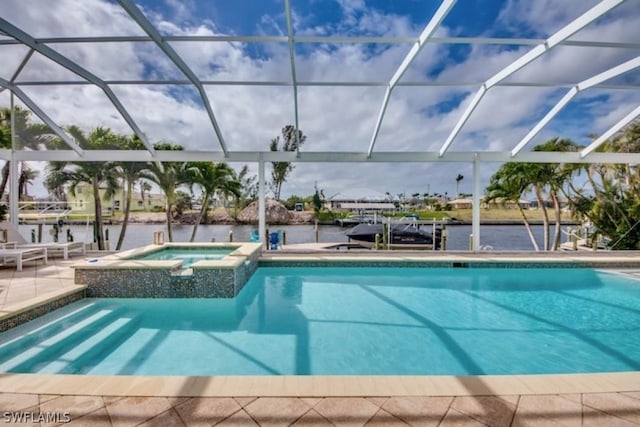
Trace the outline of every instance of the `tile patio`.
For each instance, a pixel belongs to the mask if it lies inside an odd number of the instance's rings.
[[[0,396],[0,414],[4,422],[20,415],[35,417],[56,414],[60,417],[69,416],[69,426],[208,426],[217,425],[240,426],[346,426],[493,426],[498,427],[521,426],[640,426],[640,400],[636,394],[616,393],[564,395],[537,395],[438,397],[399,396],[370,398],[360,397],[329,397],[316,399],[259,397],[250,399],[226,397],[206,398],[129,397],[16,394],[3,392]],[[35,425],[63,425],[55,422]]]

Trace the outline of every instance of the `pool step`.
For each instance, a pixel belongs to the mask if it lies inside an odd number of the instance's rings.
[[[95,334],[119,317],[119,316],[124,309],[119,309],[111,310],[104,308],[70,327],[40,342],[35,346],[29,347],[27,351],[19,353],[13,357],[8,358],[4,357],[0,364],[0,372],[34,372],[38,370],[37,365],[43,363],[42,360],[50,360],[58,357],[78,342],[86,339]]]
[[[104,375],[144,375],[149,374],[144,371],[147,361],[157,356],[158,347],[168,339],[172,332],[167,330],[145,327],[143,328],[137,328],[134,334],[129,336],[126,345],[118,346],[117,357],[111,358],[103,363],[97,369],[95,363],[86,363],[82,366],[78,365],[83,372],[73,372],[92,375],[95,368],[97,374]],[[65,371],[60,373],[73,373]]]
[[[141,320],[141,316],[138,314],[131,316],[127,314],[128,322],[122,327],[118,328],[104,338],[100,344],[91,347],[77,358],[73,363],[69,364],[58,373],[65,374],[87,374],[105,359],[111,355],[114,351],[119,350],[124,343],[131,339],[140,328]]]
[[[23,352],[25,348],[29,348],[40,345],[41,342],[46,340],[53,335],[57,334],[72,327],[79,322],[95,314],[100,310],[100,306],[95,303],[91,303],[82,306],[60,317],[55,317],[51,320],[47,320],[43,318],[37,319],[33,321],[28,325],[22,326],[16,329],[5,332],[5,336],[11,337],[0,344],[0,362],[7,359],[13,355]],[[24,332],[25,328],[29,328],[28,332]]]
[[[38,372],[43,373],[77,374],[87,370],[86,365],[94,365],[96,360],[101,360],[118,347],[120,343],[130,336],[130,332],[139,322],[137,317],[130,314],[126,314],[120,316],[112,322],[107,325],[95,334],[90,336],[68,351],[46,365],[39,367]]]

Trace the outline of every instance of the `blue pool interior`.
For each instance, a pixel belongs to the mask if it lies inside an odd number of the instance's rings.
[[[346,375],[441,375],[528,374],[625,371],[640,370],[640,282],[628,276],[589,269],[326,268],[260,267],[236,299],[85,299],[62,308],[43,317],[0,334],[0,371],[116,375],[269,375],[289,374]]]
[[[192,248],[168,247],[147,254],[134,259],[145,260],[183,260],[183,268],[187,268],[197,261],[206,260],[215,260],[220,259],[228,255],[237,248],[206,248],[208,247]]]

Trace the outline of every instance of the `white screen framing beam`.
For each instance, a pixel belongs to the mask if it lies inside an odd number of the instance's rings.
[[[296,43],[308,43],[331,44],[345,43],[350,44],[409,44],[415,42],[415,37],[361,36],[297,36],[295,39]],[[545,43],[545,39],[529,38],[466,37],[430,37],[425,43],[446,44],[533,46]],[[288,40],[286,36],[244,36],[222,35],[167,35],[162,38],[167,42],[230,42],[253,43],[286,43]],[[63,37],[41,37],[33,39],[40,44],[85,43],[135,43],[152,42],[151,38],[147,36],[85,36]],[[559,44],[564,46],[633,49],[640,49],[640,43],[585,40],[564,40]],[[18,40],[4,39],[0,41],[0,45],[13,45],[20,44]]]
[[[79,146],[77,144],[73,138],[69,135],[48,116],[34,101],[19,88],[15,86],[15,80],[24,68],[34,53],[34,49],[29,49],[29,50],[19,65],[9,81],[0,78],[0,86],[8,89],[16,96],[59,137],[81,157],[83,153],[83,149]],[[12,115],[14,110],[12,108]]]
[[[60,127],[27,95],[19,88],[14,85],[10,82],[0,78],[0,85],[10,90],[16,96],[57,135],[71,148],[73,149],[77,156],[83,156],[83,149],[79,147],[72,137],[70,136]]]
[[[516,72],[556,46],[586,26],[624,2],[626,0],[603,0],[586,12],[546,39],[544,44],[538,45],[488,79],[480,88],[471,102],[447,138],[439,151],[441,157],[444,155],[464,125],[477,107],[480,102],[487,91],[512,75]]]
[[[478,161],[484,163],[524,162],[537,163],[579,163],[640,164],[640,153],[608,153],[595,152],[585,157],[581,157],[579,152],[540,152],[534,151],[524,152],[512,159],[509,151],[489,152],[450,152],[440,158],[438,152],[375,152],[369,157],[366,152],[312,152],[302,151],[297,156],[295,152],[282,152],[262,151],[258,152],[240,151],[230,151],[226,157],[221,151],[171,151],[157,150],[154,158],[145,150],[86,150],[81,158],[72,150],[45,150],[29,151],[24,150],[15,152],[15,159],[19,161],[98,161],[147,162],[151,161],[170,162],[202,161],[221,162],[256,163],[261,159],[266,162],[335,163],[427,163],[470,162]],[[13,152],[8,149],[0,149],[0,159],[10,160]]]
[[[10,118],[11,136],[11,155],[9,165],[9,204],[10,222],[17,228],[19,219],[18,212],[18,203],[19,199],[18,195],[19,191],[19,176],[18,169],[19,171],[18,161],[16,161],[15,155],[17,151],[16,142],[15,108],[14,99],[14,93],[10,92],[10,104],[11,114]]]
[[[225,155],[228,152],[225,141],[215,116],[210,102],[203,86],[196,75],[177,53],[162,37],[159,32],[131,0],[118,0],[119,4],[129,15],[149,36],[153,41],[189,80],[195,87],[196,87],[211,122],[220,145]]]
[[[13,84],[28,62],[32,56],[34,52],[33,48],[29,50],[17,68],[9,81]]]
[[[266,204],[265,189],[266,185],[265,178],[265,163],[261,155],[258,159],[258,206],[259,238],[265,248],[268,243],[266,239]]]
[[[476,252],[480,250],[481,246],[480,224],[481,218],[480,212],[481,210],[480,204],[482,191],[481,187],[480,170],[480,164],[476,154],[473,163],[473,183],[472,206],[472,245],[470,249],[471,251]]]
[[[297,86],[316,87],[387,87],[389,82],[379,81],[303,81],[297,80]],[[216,86],[252,86],[287,87],[293,84],[289,81],[223,80],[201,80],[203,86],[211,85]],[[397,83],[396,87],[478,87],[482,82],[461,81],[405,81]],[[191,85],[191,81],[168,79],[166,80],[105,80],[106,85],[137,85],[142,86],[165,85]],[[56,86],[60,85],[71,86],[90,85],[90,82],[74,80],[52,80],[48,81],[21,81],[15,82],[16,86]],[[528,87],[551,88],[572,88],[576,83],[550,83],[528,82],[510,82],[500,82],[497,86],[504,87]],[[609,90],[640,90],[640,85],[631,82],[618,84],[598,84],[597,88]]]
[[[293,36],[293,26],[290,2],[290,0],[285,0],[285,12],[287,27],[287,37],[289,52],[293,94],[294,108],[294,117],[296,149],[296,153],[299,153],[299,120],[298,97],[298,89],[295,62],[295,44]]]
[[[386,88],[383,100],[369,145],[368,153],[369,157],[373,151],[388,104],[392,91],[426,43],[447,15],[457,0],[443,0],[440,6],[415,42],[406,56],[391,78]]]
[[[640,106],[638,106],[630,113],[594,141],[580,152],[580,158],[582,159],[589,155],[591,157],[595,155],[591,153],[596,149],[619,131],[628,124],[632,122],[636,117],[640,116]],[[628,155],[632,153],[630,153],[619,153]],[[629,163],[636,163],[630,160],[629,159]]]
[[[150,153],[154,154],[155,150],[148,140],[146,136],[138,126],[108,85],[102,80],[92,73],[53,49],[46,45],[37,43],[33,37],[13,25],[0,16],[0,30],[39,53],[81,77],[102,89],[102,90],[130,127],[142,141],[145,147]]]
[[[546,114],[516,146],[512,151],[511,155],[516,156],[563,108],[580,92],[598,85],[605,81],[618,76],[634,69],[640,67],[640,56],[631,60],[584,80],[571,88],[555,106]]]

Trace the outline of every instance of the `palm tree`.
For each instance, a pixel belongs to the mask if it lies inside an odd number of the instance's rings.
[[[172,212],[176,199],[176,191],[179,186],[185,182],[184,169],[186,163],[180,162],[166,162],[162,163],[152,162],[147,164],[146,170],[140,172],[140,177],[153,182],[162,190],[165,195],[166,201],[166,216],[168,240],[173,242],[172,225]],[[153,147],[157,150],[172,150],[179,151],[184,150],[182,146],[165,143],[156,143]]]
[[[550,169],[546,164],[536,163],[507,163],[498,170],[501,181],[514,182],[514,189],[520,189],[516,199],[515,194],[509,195],[515,198],[506,198],[515,203],[521,211],[522,217],[527,218],[520,204],[520,198],[525,193],[532,191],[535,196],[543,216],[543,245],[542,247],[545,251],[550,249],[550,233],[548,209],[544,197],[544,190],[552,173]],[[534,243],[534,247],[538,250],[537,243]],[[528,224],[527,219],[524,224]]]
[[[564,187],[574,174],[579,170],[580,166],[574,165],[562,165],[555,163],[548,163],[546,164],[539,164],[535,167],[538,170],[539,184],[546,188],[552,201],[554,208],[554,216],[555,224],[554,235],[550,247],[546,247],[547,250],[551,249],[555,250],[560,246],[561,234],[561,209],[559,197],[559,193],[562,192]],[[579,146],[569,139],[561,139],[556,137],[534,147],[534,151],[561,151],[566,152],[578,150]]]
[[[523,173],[528,176],[530,184],[530,189],[532,189],[543,215],[543,250],[548,251],[550,248],[550,240],[549,215],[546,203],[543,193],[543,189],[547,185],[549,169],[545,164],[522,163],[520,168],[524,169]]]
[[[297,151],[302,144],[306,141],[306,137],[301,130],[297,129],[292,125],[288,125],[282,128],[282,145],[280,148],[280,135],[270,141],[270,151],[276,151],[291,152]],[[291,162],[272,162],[271,182],[270,184],[276,200],[280,200],[280,195],[282,186],[294,168]]]
[[[231,172],[229,175],[224,175],[227,177],[220,180],[220,186],[217,192],[218,195],[222,197],[222,200],[227,201],[230,199],[237,201],[242,194],[243,189],[243,185],[236,173],[233,169],[229,168]],[[236,208],[234,202],[234,211]],[[225,207],[226,209],[226,202]]]
[[[531,184],[531,171],[527,164],[521,163],[504,163],[490,179],[490,183],[485,190],[485,202],[488,203],[499,200],[503,202],[512,201],[516,204],[523,219],[526,230],[536,251],[540,250],[536,239],[530,224],[522,207],[519,202],[522,194],[527,191]]]
[[[20,147],[36,150],[43,145],[47,145],[57,137],[49,127],[43,124],[39,124],[29,123],[30,117],[30,112],[15,106],[14,110],[15,138],[16,145]],[[0,110],[0,148],[12,148],[11,116],[11,108],[4,108]],[[8,181],[10,169],[10,161],[7,160],[2,169],[2,177],[0,181],[0,200],[4,194]]]
[[[147,207],[145,201],[145,193],[148,197],[150,194],[150,192],[152,188],[151,184],[150,184],[146,181],[141,181],[139,182],[140,188],[140,194],[142,202],[143,209],[146,211]]]
[[[610,245],[612,249],[640,249],[640,180],[639,169],[636,165],[620,164],[591,164],[582,168],[576,167],[579,172],[585,170],[589,188],[576,188],[569,180],[568,185],[570,191],[564,193],[574,211],[582,218],[588,219],[598,233],[608,237],[611,241]],[[640,151],[640,121],[636,121],[623,130],[597,149],[598,152],[610,152],[631,153]]]
[[[257,175],[249,175],[249,169],[247,165],[244,164],[237,176],[242,188],[241,195],[236,200],[234,207],[234,217],[237,217],[237,212],[238,208],[243,208],[258,197],[258,190]]]
[[[0,149],[11,149],[12,144],[11,137],[11,129],[9,123],[5,119],[6,109],[2,109],[4,110],[0,110]],[[9,176],[9,160],[6,160],[3,166],[2,171],[2,180],[0,184],[0,199],[2,199],[8,180]]]
[[[120,233],[115,250],[120,250],[123,243],[129,220],[134,186],[137,181],[142,178],[142,173],[147,167],[147,163],[143,162],[118,162],[117,165],[119,169],[120,175],[124,182],[124,216]],[[137,150],[144,149],[144,146],[137,135],[127,138],[121,138],[120,142],[122,149]]]
[[[459,174],[458,174],[456,178],[456,198],[459,198],[460,196],[459,188],[460,182],[464,179],[463,175]]]
[[[196,221],[195,221],[189,242],[193,242],[199,225],[207,212],[211,198],[217,193],[225,197],[232,195],[238,198],[241,194],[242,185],[239,180],[234,170],[225,163],[197,162],[191,162],[186,165],[185,171],[186,175],[185,179],[192,185],[197,185],[202,190],[202,205]]]
[[[91,186],[93,192],[96,232],[95,238],[100,251],[105,249],[103,229],[101,187],[105,188],[104,198],[112,197],[118,188],[117,171],[116,165],[111,162],[88,162],[79,161],[75,162],[50,162],[48,166],[48,175],[45,184],[50,191],[58,191],[64,186],[68,186],[71,193],[75,195],[76,188],[80,184],[85,183]],[[83,149],[118,149],[120,137],[107,128],[98,127],[87,135],[75,125],[66,129]]]
[[[28,185],[33,184],[33,180],[39,175],[39,171],[30,168],[25,162],[21,162],[21,169],[19,177],[18,190],[18,200],[28,200]]]

